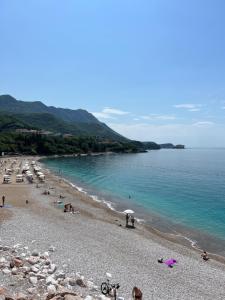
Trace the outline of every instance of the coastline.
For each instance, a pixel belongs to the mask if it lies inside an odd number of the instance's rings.
[[[113,278],[121,283],[121,294],[128,300],[132,286],[137,285],[143,290],[146,299],[170,299],[212,299],[212,295],[217,295],[217,299],[224,293],[224,289],[220,287],[225,277],[224,259],[210,255],[212,259],[206,263],[202,262],[198,250],[182,245],[172,236],[166,236],[154,229],[139,223],[134,230],[126,229],[124,225],[124,215],[113,210],[99,202],[95,201],[88,195],[72,187],[69,183],[53,174],[46,168],[44,172],[46,176],[46,182],[37,189],[35,184],[18,184],[2,185],[7,198],[12,207],[4,210],[11,214],[0,222],[1,234],[1,239],[10,244],[14,242],[31,243],[32,240],[36,240],[35,245],[46,249],[46,243],[57,244],[56,260],[60,261],[59,257],[64,257],[64,262],[70,259],[70,272],[79,271],[86,276],[91,277],[99,284],[105,277],[105,271],[112,272]],[[63,208],[58,208],[55,202],[59,199],[61,193],[65,197],[63,201],[72,203],[79,214],[63,213]],[[178,266],[171,271],[157,263],[157,258],[162,257],[174,257],[178,259]],[[171,283],[176,277],[176,286],[175,290],[170,290]],[[214,285],[209,283],[212,278],[217,278],[218,284]],[[41,158],[21,157],[17,159],[37,160]],[[47,189],[51,195],[43,195],[43,191]],[[29,205],[24,204],[27,197],[30,201]],[[198,296],[195,298],[196,292]]]
[[[168,241],[187,247],[199,253],[206,249],[208,253],[210,253],[211,257],[216,260],[225,264],[225,253],[221,255],[217,253],[216,249],[214,249],[213,244],[215,245],[219,241],[225,247],[225,241],[220,240],[215,237],[203,232],[186,227],[180,223],[178,227],[171,221],[156,214],[151,212],[150,219],[155,219],[157,222],[149,222],[145,219],[146,215],[142,215],[140,218],[136,217],[136,221],[143,232],[150,233]],[[57,174],[52,170],[48,168],[42,160],[46,158],[52,158],[50,157],[42,157],[38,160],[44,169],[51,175],[54,180],[61,180],[63,181],[82,195],[84,195],[92,204],[92,201],[99,203],[108,213],[112,210],[116,214],[118,218],[121,218],[120,222],[124,223],[124,217],[123,210],[128,208],[136,210],[128,203],[129,207],[118,205],[118,203],[108,200],[104,196],[100,198],[95,194],[90,193],[85,187],[82,187],[75,182],[72,182],[68,179],[62,177]],[[71,156],[66,156],[57,156],[53,157],[72,157]],[[103,153],[100,153],[96,155],[107,155]],[[210,242],[212,242],[212,247],[209,247]],[[212,251],[209,251],[209,248],[212,248]],[[114,154],[110,152],[106,154]],[[194,235],[194,238],[189,236]],[[199,240],[200,236],[202,241]]]

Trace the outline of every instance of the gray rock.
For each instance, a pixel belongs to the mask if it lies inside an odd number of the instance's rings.
[[[49,249],[49,251],[54,252],[56,248],[54,246],[50,246]]]
[[[30,283],[34,285],[36,285],[38,281],[37,277],[33,276],[32,275],[29,279]]]
[[[72,278],[70,278],[69,277],[68,282],[70,286],[75,286],[76,284],[76,279]]]
[[[53,274],[56,270],[56,268],[57,268],[55,264],[51,264],[50,267],[50,269],[48,271],[49,274]]]
[[[52,294],[50,293],[55,294],[56,292],[56,287],[53,285],[49,285],[47,288],[48,293],[49,293]]]
[[[36,256],[34,257],[39,256],[39,252],[35,249],[34,251],[33,249],[32,256]]]
[[[2,270],[3,274],[7,275],[11,273],[11,271],[7,268],[5,268]]]

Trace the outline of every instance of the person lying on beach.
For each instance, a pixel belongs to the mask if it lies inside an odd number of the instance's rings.
[[[205,261],[209,260],[209,259],[208,255],[206,251],[202,251],[204,252],[201,254],[202,259]]]

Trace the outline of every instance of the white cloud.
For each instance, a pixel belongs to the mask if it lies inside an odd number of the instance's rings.
[[[141,116],[141,119],[146,120],[174,120],[177,118],[173,115],[165,115],[153,114],[149,114],[151,115],[147,115]]]
[[[129,112],[120,110],[118,109],[106,107],[107,108],[105,108],[101,111],[106,114],[111,114],[120,115],[124,115],[129,114]]]
[[[179,104],[172,106],[179,109],[182,108],[180,109],[185,109],[191,112],[195,112],[200,110],[200,107],[203,105],[198,104],[194,104],[189,103],[185,104]]]
[[[200,111],[200,108],[191,108],[193,109],[188,109],[188,111],[193,112]]]
[[[209,121],[201,121],[197,122],[191,125],[198,127],[210,127],[214,125],[216,123]]]
[[[225,106],[224,106],[222,107],[220,108],[224,110],[225,110]]]
[[[92,113],[96,118],[105,119],[116,119],[114,115],[119,116],[130,114],[129,112],[123,111],[118,109],[106,107],[101,111],[99,112],[92,112]]]
[[[92,112],[92,113],[96,118],[111,119],[115,119],[115,118],[108,114],[101,112]]]

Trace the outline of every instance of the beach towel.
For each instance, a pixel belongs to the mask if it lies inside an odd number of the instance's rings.
[[[169,267],[173,267],[177,262],[177,260],[172,258],[168,259],[163,262]]]

